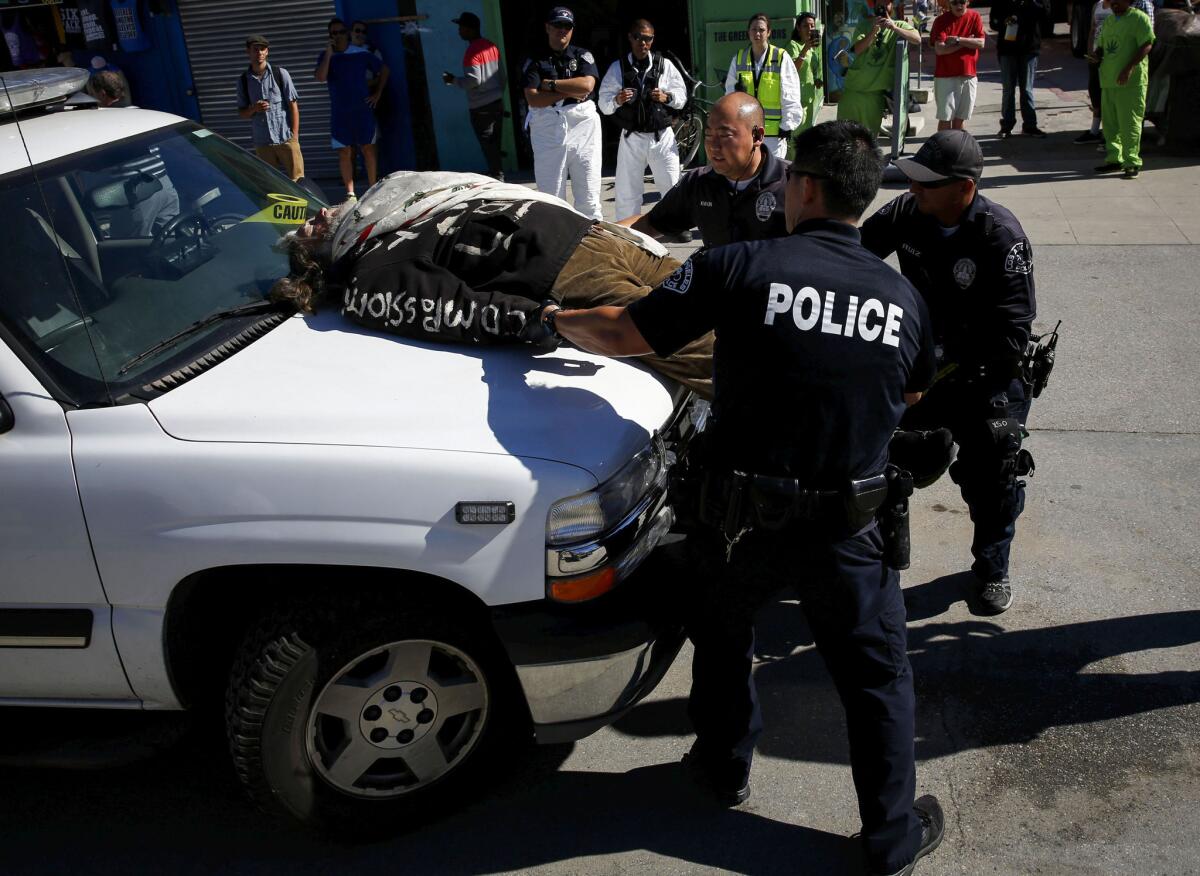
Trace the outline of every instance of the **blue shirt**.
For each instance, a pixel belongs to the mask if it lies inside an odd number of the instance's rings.
[[[271,104],[265,113],[256,113],[251,116],[253,146],[262,146],[285,143],[292,139],[293,134],[290,127],[286,105],[299,99],[289,73],[285,68],[278,68],[283,87],[282,95],[274,78],[272,66],[268,63],[261,78],[248,69],[245,73],[246,88],[243,92],[240,77],[238,85],[238,108],[243,109],[265,99]]]
[[[330,60],[327,82],[329,88],[332,111],[336,112],[362,108],[371,111],[364,102],[369,93],[367,82],[367,70],[377,76],[384,64],[376,55],[361,47],[351,45],[345,51],[334,53]],[[323,51],[318,58],[318,68],[324,55]]]

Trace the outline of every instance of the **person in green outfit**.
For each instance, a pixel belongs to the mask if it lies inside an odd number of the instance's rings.
[[[799,130],[805,130],[815,124],[817,114],[823,102],[823,64],[821,44],[821,35],[814,12],[802,12],[797,16],[791,39],[787,51],[795,63],[801,86],[801,102],[804,108],[804,120]]]
[[[920,45],[921,37],[915,27],[906,21],[892,19],[893,5],[889,0],[882,0],[870,11],[874,14],[864,17],[859,23],[853,37],[854,60],[846,74],[844,86],[838,105],[837,120],[852,120],[862,123],[874,137],[878,137],[887,105],[887,94],[892,90],[895,71],[896,52],[895,47],[897,38],[903,39],[912,45]]]
[[[1123,170],[1125,179],[1136,178],[1142,165],[1140,149],[1148,83],[1148,59],[1154,40],[1153,26],[1145,12],[1131,7],[1131,0],[1110,0],[1111,15],[1102,23],[1098,40],[1101,53],[1099,68],[1102,122],[1106,145],[1106,163],[1096,168],[1096,172],[1105,173]]]

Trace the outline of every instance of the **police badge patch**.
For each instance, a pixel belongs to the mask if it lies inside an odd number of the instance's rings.
[[[686,261],[661,284],[663,288],[679,294],[685,294],[690,287],[693,276],[693,264],[690,259]]]
[[[774,193],[768,191],[760,194],[755,205],[755,212],[757,219],[761,222],[765,222],[769,220],[776,207],[777,201]]]
[[[586,50],[582,52],[580,57],[588,64],[595,64],[594,57],[591,52]]]
[[[1005,271],[1009,273],[1030,274],[1032,270],[1032,254],[1030,246],[1026,240],[1020,240],[1015,243],[1009,251],[1005,260]]]
[[[968,258],[962,258],[953,266],[953,275],[954,279],[959,286],[964,289],[968,288],[974,281],[977,271],[977,267],[974,261]]]

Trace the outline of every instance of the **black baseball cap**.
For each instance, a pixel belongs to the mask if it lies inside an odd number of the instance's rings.
[[[262,45],[269,48],[270,44],[268,39],[264,36],[260,34],[252,34],[246,38],[245,46]]]
[[[568,25],[574,28],[575,22],[573,13],[569,8],[563,7],[554,7],[550,12],[547,18],[547,23],[559,25]]]
[[[924,143],[913,158],[895,159],[895,166],[910,179],[919,183],[931,183],[954,179],[967,179],[978,182],[983,172],[983,158],[981,150],[975,138],[967,131],[950,129],[937,132]]]
[[[451,20],[453,23],[470,28],[480,29],[481,22],[478,16],[470,12],[463,12],[456,18]]]

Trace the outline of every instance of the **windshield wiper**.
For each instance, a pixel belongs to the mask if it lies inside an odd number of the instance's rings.
[[[216,311],[191,324],[175,334],[156,343],[123,364],[117,372],[118,376],[123,375],[136,365],[157,353],[174,345],[183,339],[217,322],[234,317],[283,310],[278,303],[267,300],[261,300]]]

